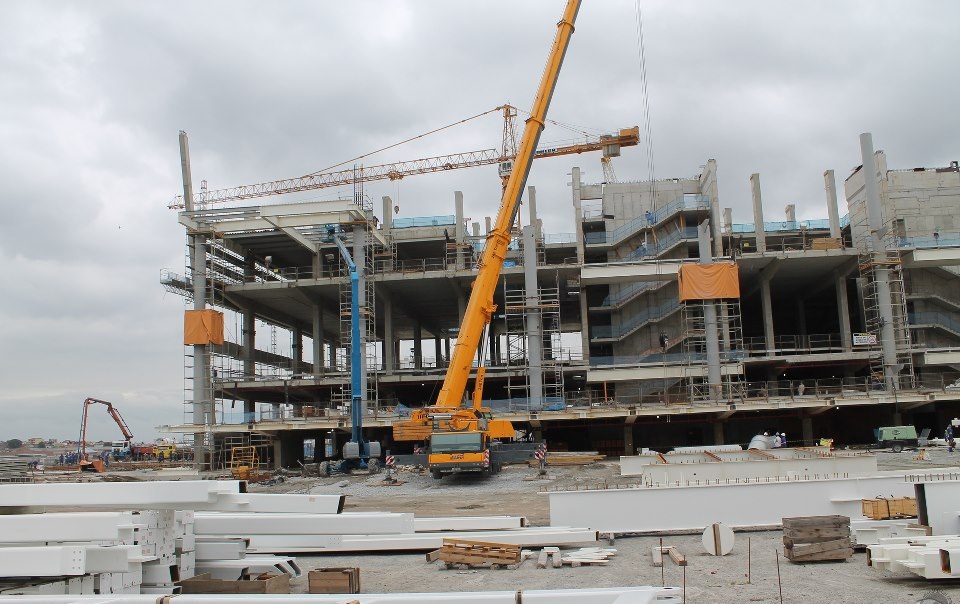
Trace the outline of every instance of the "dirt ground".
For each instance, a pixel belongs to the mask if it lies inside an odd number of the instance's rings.
[[[866,553],[859,552],[846,562],[794,564],[782,558],[782,531],[738,532],[733,553],[720,558],[704,553],[700,535],[618,536],[614,543],[617,553],[606,567],[572,567],[537,569],[535,560],[528,560],[516,570],[446,570],[434,563],[425,562],[424,553],[298,556],[305,570],[320,567],[360,567],[362,592],[435,592],[663,585],[685,587],[686,602],[705,603],[781,602],[798,603],[884,603],[917,602],[930,592],[938,589],[960,604],[960,583],[930,583],[912,574],[880,572],[866,565]],[[402,485],[383,486],[383,476],[336,476],[328,478],[289,478],[284,483],[262,489],[269,492],[346,493],[345,511],[413,512],[419,517],[443,516],[524,515],[531,526],[549,525],[549,499],[543,491],[630,482],[619,476],[619,464],[613,460],[582,467],[551,469],[546,478],[536,478],[536,471],[523,466],[506,467],[502,473],[487,479],[467,476],[433,480],[430,476],[404,472],[396,474]],[[914,461],[915,452],[877,453],[880,470],[909,468],[926,469],[960,465],[960,455],[941,448],[928,450],[929,461]],[[651,565],[651,549],[661,543],[676,546],[689,559],[687,567],[678,567],[668,560],[662,569]],[[293,580],[293,591],[306,592],[306,577]],[[607,545],[606,541],[581,545]],[[637,513],[657,513],[653,509]]]

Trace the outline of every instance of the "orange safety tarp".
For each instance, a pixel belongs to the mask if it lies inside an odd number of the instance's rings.
[[[184,345],[224,344],[224,315],[220,311],[208,310],[185,310],[184,325]]]
[[[738,266],[734,263],[713,263],[711,264],[687,264],[681,265],[678,275],[680,301],[736,298],[740,297]]]

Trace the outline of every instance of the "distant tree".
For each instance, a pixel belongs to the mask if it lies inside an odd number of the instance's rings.
[[[7,441],[6,440],[6,444],[9,449],[17,449],[23,446],[23,441],[19,439],[14,438]]]
[[[36,445],[36,448],[45,448],[47,447],[47,443],[45,442],[41,442]]]

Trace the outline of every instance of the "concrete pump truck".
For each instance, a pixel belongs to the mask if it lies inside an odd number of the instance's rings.
[[[463,409],[462,403],[476,353],[496,308],[493,299],[511,238],[511,228],[515,223],[522,195],[539,140],[580,6],[580,0],[568,0],[563,16],[557,26],[557,31],[521,141],[516,157],[503,190],[501,205],[477,265],[478,270],[438,400],[432,405],[416,410],[407,421],[396,423],[392,432],[396,441],[428,441],[428,466],[433,477],[439,479],[446,474],[462,472],[481,472],[488,475],[498,472],[502,463],[493,444],[498,439],[513,439],[515,432],[510,421],[493,419],[491,411],[481,406],[485,368],[480,363],[474,386],[473,405]]]

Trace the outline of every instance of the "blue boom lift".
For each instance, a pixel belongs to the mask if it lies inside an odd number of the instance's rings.
[[[336,226],[330,225],[327,230],[329,240],[335,243],[348,267],[351,285],[351,340],[350,344],[351,354],[350,364],[351,376],[351,440],[344,445],[342,459],[338,462],[325,462],[320,465],[320,474],[327,474],[335,472],[348,473],[354,470],[368,470],[371,474],[381,471],[378,459],[381,455],[381,447],[378,441],[365,441],[362,434],[363,405],[362,400],[362,344],[360,334],[359,285],[359,274],[358,269]]]

